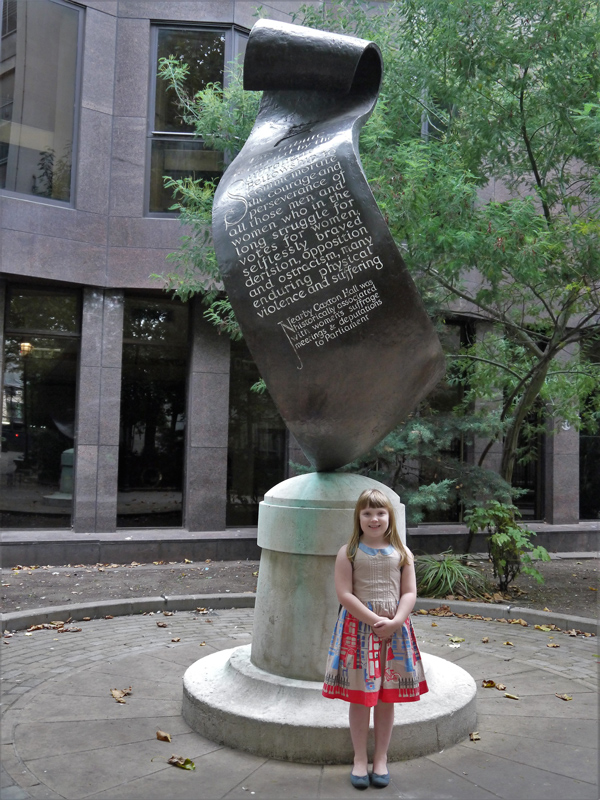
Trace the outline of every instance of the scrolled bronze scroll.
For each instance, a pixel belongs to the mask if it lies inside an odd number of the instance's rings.
[[[393,429],[437,383],[444,371],[441,346],[416,289],[371,192],[358,155],[358,134],[375,107],[382,77],[382,55],[374,42],[261,19],[250,33],[244,65],[244,88],[264,91],[260,110],[250,137],[219,183],[213,210],[213,237],[223,281],[250,351],[285,422],[317,470],[337,469],[363,455]]]

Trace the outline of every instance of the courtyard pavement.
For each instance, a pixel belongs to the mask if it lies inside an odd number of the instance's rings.
[[[218,798],[345,798],[358,796],[349,783],[349,766],[319,766],[281,762],[222,747],[193,732],[181,718],[182,677],[189,664],[214,651],[249,644],[252,637],[253,608],[209,608],[207,614],[188,610],[164,614],[160,605],[155,611],[70,623],[81,631],[17,630],[0,644],[3,685],[2,722],[2,800],[36,798],[174,800],[212,800]],[[501,797],[509,800],[598,799],[597,637],[535,628],[540,612],[525,627],[517,623],[414,614],[413,620],[421,649],[459,664],[473,676],[478,687],[476,736],[439,753],[390,765],[391,783],[387,789],[367,789],[382,798],[482,800]],[[182,770],[167,763],[173,753],[195,761],[195,771]],[[116,702],[109,690],[132,687],[123,704]],[[504,684],[503,690],[481,686],[484,679]],[[171,734],[171,743],[157,740],[157,729]],[[499,606],[487,606],[487,613],[502,619]],[[10,618],[2,626],[10,630]]]

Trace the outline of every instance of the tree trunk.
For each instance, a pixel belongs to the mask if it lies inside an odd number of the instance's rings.
[[[524,421],[528,414],[532,409],[545,381],[552,358],[547,355],[540,363],[521,399],[517,405],[513,421],[504,439],[500,475],[511,485],[516,458],[519,434]]]

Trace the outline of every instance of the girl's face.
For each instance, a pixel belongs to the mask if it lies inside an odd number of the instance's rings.
[[[382,538],[388,529],[389,525],[389,513],[387,509],[383,507],[377,508],[368,506],[360,511],[359,517],[362,534],[367,538]]]

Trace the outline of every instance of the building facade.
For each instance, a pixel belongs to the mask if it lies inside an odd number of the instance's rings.
[[[203,309],[197,300],[184,304],[168,296],[155,276],[169,272],[168,255],[179,248],[182,232],[163,176],[213,178],[223,169],[222,155],[205,148],[182,118],[158,73],[159,59],[172,54],[190,64],[191,89],[227,79],[225,64],[243,53],[257,4],[248,0],[3,0],[0,64],[0,181],[1,193],[0,310],[2,317],[2,430],[0,524],[5,529],[66,528],[81,533],[144,527],[209,531],[254,524],[263,492],[289,475],[289,462],[301,459],[269,398],[249,391],[258,374],[244,345],[232,344],[203,318]],[[598,518],[600,508],[579,458],[599,459],[599,438],[582,443],[574,430],[564,430],[547,439],[534,466],[521,478],[530,492],[526,516],[554,523],[573,523],[582,518]],[[283,0],[263,5],[269,17],[288,21],[298,2]]]

